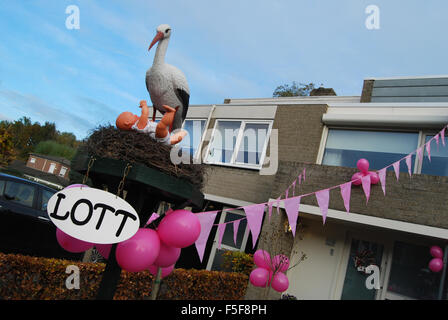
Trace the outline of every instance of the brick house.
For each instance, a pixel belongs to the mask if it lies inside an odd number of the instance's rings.
[[[55,175],[65,179],[69,179],[70,161],[62,157],[51,156],[31,153],[27,161],[26,166],[30,168]]]
[[[365,80],[361,96],[343,96],[327,95],[332,90],[316,90],[326,95],[303,97],[255,99],[226,99],[224,104],[190,106],[184,127],[190,134],[190,140],[181,142],[195,157],[208,164],[208,176],[204,191],[207,206],[201,211],[232,209],[218,214],[214,224],[231,221],[246,216],[239,207],[276,200],[283,193],[302,170],[306,167],[306,181],[295,189],[295,195],[304,195],[349,181],[356,170],[356,161],[360,158],[368,158],[371,170],[378,170],[402,158],[422,146],[448,123],[448,76],[428,77],[374,78]],[[304,196],[301,200],[296,237],[292,236],[282,201],[279,207],[280,216],[273,212],[270,222],[264,217],[261,233],[254,249],[245,219],[241,221],[235,245],[231,226],[226,227],[220,250],[217,246],[218,239],[217,226],[213,227],[205,250],[204,259],[200,262],[194,247],[184,249],[177,266],[212,269],[221,269],[222,254],[226,249],[252,252],[266,243],[278,243],[290,257],[293,265],[304,252],[308,258],[287,273],[291,284],[287,292],[301,299],[428,299],[447,298],[446,287],[441,273],[431,273],[428,268],[430,246],[437,245],[445,249],[448,237],[448,196],[445,191],[448,185],[448,148],[441,145],[432,148],[431,163],[425,153],[423,161],[412,156],[412,179],[402,162],[398,182],[392,169],[387,171],[387,191],[385,197],[380,184],[372,186],[370,198],[367,203],[361,187],[353,186],[351,190],[350,213],[346,212],[339,189],[331,189],[328,215],[324,225],[320,209],[314,196]],[[355,268],[354,259],[363,251],[369,252],[369,257],[379,268],[380,289],[367,289],[365,283],[367,275]],[[246,299],[263,299],[265,290],[249,285]],[[250,132],[258,132],[254,140],[246,139]],[[271,289],[270,298],[279,298],[279,294]]]

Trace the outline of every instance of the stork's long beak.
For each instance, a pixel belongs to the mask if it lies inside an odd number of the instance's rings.
[[[157,32],[156,36],[155,36],[150,45],[148,49],[148,51],[153,47],[155,43],[156,43],[162,39],[163,39],[164,35],[162,32]]]

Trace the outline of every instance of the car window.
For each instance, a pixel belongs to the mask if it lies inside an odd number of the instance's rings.
[[[32,207],[35,194],[35,187],[31,185],[10,181],[6,181],[6,186],[4,192],[4,197],[8,200],[12,202],[20,204],[28,207]]]
[[[3,196],[3,194],[5,182],[4,180],[0,180],[0,196]]]
[[[47,209],[47,204],[50,198],[54,195],[55,191],[50,191],[42,189],[42,200],[41,209],[42,211],[46,211]]]

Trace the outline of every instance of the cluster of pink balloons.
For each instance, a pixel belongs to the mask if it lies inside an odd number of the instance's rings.
[[[139,272],[145,270],[149,270],[153,275],[157,274],[159,268],[162,268],[162,278],[170,274],[174,268],[175,264],[180,257],[181,249],[193,245],[199,236],[201,229],[200,221],[192,212],[185,210],[175,210],[168,213],[161,221],[157,230],[146,228],[140,228],[134,236],[129,239],[119,243],[116,248],[116,259],[121,268],[130,272]],[[72,237],[57,229],[56,234],[57,240],[61,247],[70,252],[76,253],[85,251],[95,246],[98,251],[104,258],[108,259],[111,250],[112,244],[99,244],[89,243]]]
[[[257,287],[263,287],[270,286],[278,292],[283,292],[287,290],[289,286],[289,281],[285,273],[289,267],[289,259],[284,255],[277,255],[271,259],[270,255],[267,251],[259,249],[253,254],[254,262],[257,268],[252,271],[250,275],[250,280],[251,284]]]
[[[430,253],[433,258],[434,259],[431,259],[428,266],[429,268],[432,272],[440,272],[443,268],[444,264],[442,258],[443,260],[443,251],[440,247],[436,246],[432,246],[430,249]]]
[[[352,184],[357,185],[361,185],[362,183],[361,179],[365,176],[369,175],[370,177],[371,184],[377,184],[379,181],[379,177],[377,173],[373,171],[369,171],[369,163],[367,159],[362,158],[357,161],[357,168],[361,171],[359,172],[358,172],[353,175],[351,180],[353,181]]]

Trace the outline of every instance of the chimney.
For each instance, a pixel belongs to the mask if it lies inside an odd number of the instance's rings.
[[[321,87],[314,89],[310,92],[310,96],[336,96],[336,94],[333,88],[328,88]]]

